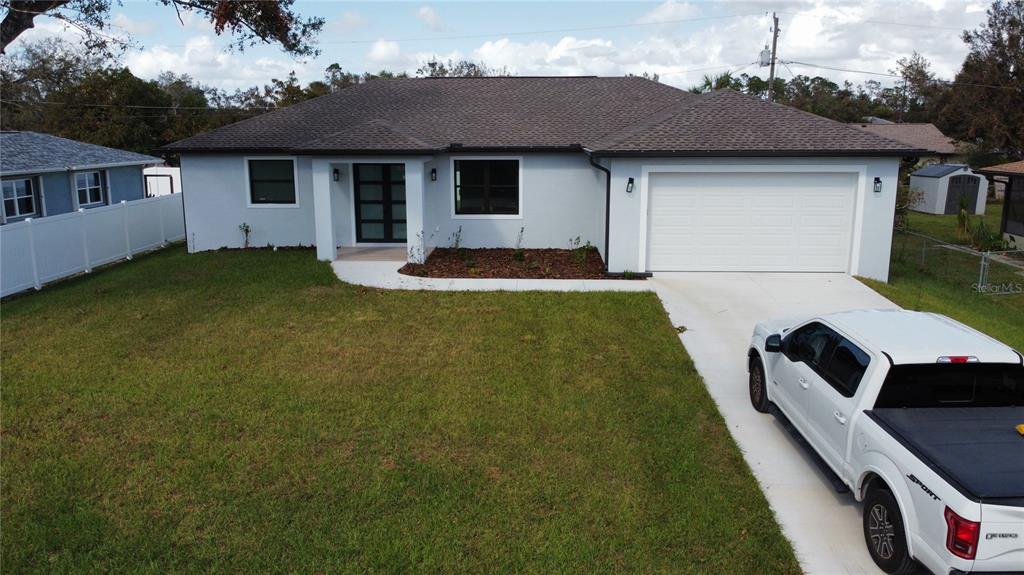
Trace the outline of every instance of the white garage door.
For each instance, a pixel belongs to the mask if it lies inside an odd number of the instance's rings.
[[[849,269],[856,175],[836,173],[650,173],[648,189],[647,271],[800,271],[845,272]]]

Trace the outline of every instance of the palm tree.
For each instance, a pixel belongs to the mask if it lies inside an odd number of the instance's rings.
[[[712,77],[706,74],[703,77],[702,83],[694,86],[689,89],[690,92],[699,94],[732,87],[735,80],[730,71],[727,71]]]

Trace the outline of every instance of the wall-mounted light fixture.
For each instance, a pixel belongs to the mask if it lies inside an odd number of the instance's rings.
[[[882,189],[882,181],[880,177],[875,177],[873,183],[873,191],[876,193],[881,193]]]
[[[634,188],[634,178],[629,176],[626,187],[626,192],[628,193],[632,193]]]
[[[335,168],[332,173],[333,181],[336,182],[340,181],[340,173],[339,169]]]
[[[433,182],[437,180],[437,172],[436,168],[432,168],[430,172],[430,180]]]

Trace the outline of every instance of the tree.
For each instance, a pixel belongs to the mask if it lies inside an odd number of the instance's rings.
[[[166,6],[172,6],[180,19],[180,12],[196,13],[210,20],[217,34],[221,34],[226,30],[234,37],[233,46],[240,50],[260,42],[277,42],[288,53],[302,56],[317,55],[317,51],[312,42],[325,24],[323,18],[316,17],[303,19],[292,9],[293,0],[263,1],[201,0],[152,0]],[[0,0],[0,8],[7,9],[0,26],[0,53],[4,53],[11,42],[27,30],[34,27],[34,20],[40,16],[55,18],[80,30],[85,36],[85,46],[91,51],[109,52],[111,45],[124,45],[123,41],[104,33],[110,16],[111,0]]]
[[[110,68],[91,73],[75,83],[60,87],[47,96],[45,113],[36,129],[51,134],[126,150],[149,153],[167,141],[165,133],[168,127],[168,111],[173,105],[173,99],[154,81],[147,82],[136,77],[126,68]]]
[[[976,144],[980,151],[1001,151],[1016,160],[1024,157],[1024,65],[1024,0],[998,0],[987,10],[987,22],[976,30],[964,32],[962,39],[969,47],[970,51],[956,77],[941,116],[941,125],[950,135]]]
[[[938,83],[930,69],[930,62],[921,55],[915,51],[911,56],[898,59],[896,70],[889,70],[891,74],[901,76],[901,88],[893,95],[895,100],[892,105],[897,111],[897,120],[908,122],[928,122],[935,114],[938,102],[947,88],[944,84]]]
[[[43,112],[40,103],[56,90],[75,82],[81,77],[105,68],[109,65],[101,55],[86,51],[59,38],[49,38],[28,44],[16,53],[0,57],[0,82],[2,86],[3,100],[0,104],[0,126],[8,130],[32,129],[39,121]]]
[[[739,91],[743,91],[742,79],[733,76],[731,72],[727,71],[714,76],[706,74],[703,77],[702,83],[691,87],[689,90],[692,93],[704,93],[727,88]]]
[[[488,68],[484,63],[477,63],[470,60],[465,60],[454,61],[450,59],[446,61],[434,58],[422,65],[416,72],[416,76],[433,78],[444,77],[476,77],[499,76],[508,76],[512,74],[505,68],[499,69]]]

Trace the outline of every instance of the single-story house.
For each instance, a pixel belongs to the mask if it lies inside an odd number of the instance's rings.
[[[146,197],[143,176],[143,166],[164,163],[161,158],[91,144],[40,133],[24,131],[2,131],[0,135],[0,180],[2,187],[3,203],[1,224],[71,212],[82,208],[87,209]]]
[[[340,246],[405,245],[410,261],[422,261],[435,246],[514,247],[520,235],[523,248],[567,247],[571,237],[598,247],[610,273],[681,270],[843,272],[886,280],[900,158],[922,150],[841,123],[727,90],[698,95],[640,78],[560,77],[494,77],[380,80],[370,82],[179,141],[163,149],[180,155],[190,251],[242,246],[241,223],[249,225],[252,245],[315,245],[319,259],[334,260]]]
[[[966,158],[958,148],[954,140],[942,133],[933,123],[895,123],[870,117],[869,121],[850,124],[854,127],[905,144],[911,147],[923,149],[927,152],[918,157],[918,162],[925,165],[962,161]]]
[[[911,208],[916,211],[933,214],[947,215],[959,213],[961,202],[966,201],[968,213],[985,214],[988,185],[986,178],[973,172],[966,164],[932,164],[915,171],[910,176],[910,187],[921,192],[920,200]]]
[[[1018,161],[982,168],[977,171],[1005,184],[1005,192],[1003,196],[1003,214],[1001,224],[1001,231],[1007,239],[1013,241],[1018,248],[1024,248],[1024,161]]]

